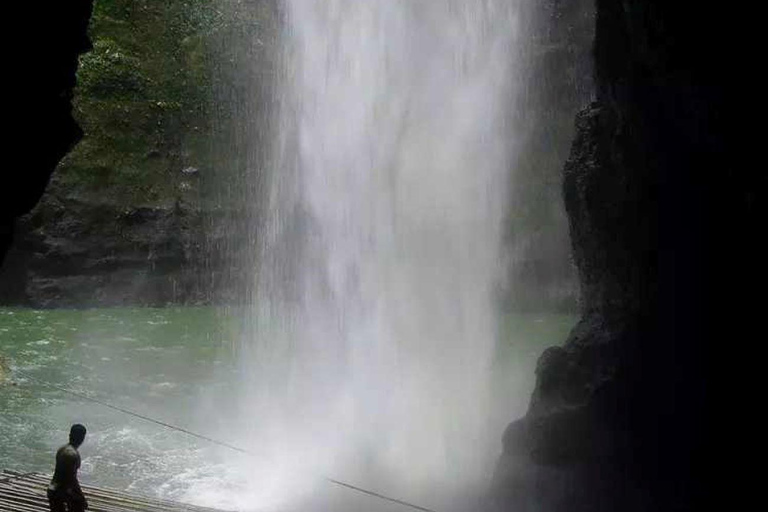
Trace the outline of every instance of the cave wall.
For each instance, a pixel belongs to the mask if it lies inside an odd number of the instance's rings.
[[[79,56],[92,48],[87,29],[92,10],[92,0],[69,0],[65,2],[11,2],[4,9],[9,23],[30,28],[25,35],[17,34],[9,38],[5,53],[7,57],[3,65],[10,78],[4,82],[11,87],[5,93],[5,161],[0,179],[0,264],[3,260],[12,242],[15,219],[31,210],[40,199],[55,168],[63,157],[82,138],[82,132],[71,115],[73,90],[75,86]]]
[[[715,413],[720,397],[740,394],[728,340],[749,338],[758,327],[766,262],[760,234],[764,231],[766,178],[749,166],[737,166],[735,100],[726,87],[734,75],[737,40],[725,13],[685,2],[658,2],[650,0],[597,0],[594,57],[595,100],[577,115],[575,139],[564,172],[563,194],[569,219],[573,256],[580,276],[582,317],[563,347],[549,348],[538,361],[536,387],[526,416],[508,426],[494,480],[495,499],[500,510],[548,512],[702,510],[711,493],[725,484],[709,485],[719,438],[727,435]]]

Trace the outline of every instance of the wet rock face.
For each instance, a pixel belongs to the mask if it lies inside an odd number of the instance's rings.
[[[86,31],[92,9],[92,0],[69,0],[65,2],[35,2],[15,1],[4,7],[6,24],[27,27],[25,31],[14,29],[10,32],[18,35],[9,47],[4,48],[7,59],[3,66],[7,74],[10,90],[5,93],[5,168],[0,176],[0,263],[3,260],[11,241],[14,219],[30,211],[42,196],[51,174],[58,163],[83,135],[71,115],[71,102],[79,56],[92,47]]]
[[[17,223],[15,243],[0,274],[0,304],[40,307],[103,307],[129,305],[163,305],[171,303],[197,303],[203,300],[199,287],[198,273],[203,264],[199,259],[202,252],[198,235],[201,221],[200,214],[180,208],[139,208],[121,209],[109,204],[96,205],[70,200],[65,202],[45,200],[32,214],[22,217]]]
[[[236,234],[242,232],[243,212],[236,210],[204,210],[182,202],[165,206],[121,207],[109,202],[99,203],[47,195],[32,212],[17,220],[15,241],[0,272],[0,305],[48,308],[190,305],[237,302],[242,299],[233,291],[238,289],[235,285],[252,263],[243,252]]]
[[[727,33],[713,39],[711,27],[729,27],[716,13],[681,2],[598,0],[594,49],[596,99],[577,116],[575,139],[564,172],[564,197],[581,288],[582,319],[562,348],[545,351],[537,370],[537,383],[527,416],[509,425],[495,476],[496,501],[501,510],[548,512],[701,510],[713,487],[705,479],[713,454],[710,435],[715,428],[712,397],[734,391],[728,353],[722,342],[746,335],[757,323],[765,280],[765,251],[756,237],[766,216],[766,179],[750,168],[736,168],[731,97],[725,92],[733,62],[723,56],[736,52],[736,42]]]

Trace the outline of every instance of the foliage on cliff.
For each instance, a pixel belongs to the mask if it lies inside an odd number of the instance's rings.
[[[93,50],[82,57],[74,105],[74,114],[85,131],[85,139],[62,164],[55,178],[51,194],[94,201],[106,201],[118,205],[148,205],[173,203],[189,187],[181,170],[189,167],[200,168],[206,166],[206,135],[209,123],[211,71],[205,43],[218,26],[218,13],[212,0],[169,0],[161,2],[150,0],[96,0],[91,26]]]

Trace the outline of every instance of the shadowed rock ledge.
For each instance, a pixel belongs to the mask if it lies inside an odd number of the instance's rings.
[[[701,511],[713,492],[727,488],[723,474],[710,486],[718,446],[728,439],[729,451],[738,452],[727,429],[713,436],[725,421],[715,418],[716,403],[742,394],[734,368],[747,374],[745,365],[731,366],[737,352],[728,348],[728,340],[746,340],[758,326],[765,279],[765,252],[759,240],[765,218],[766,178],[748,167],[736,167],[734,99],[726,90],[735,66],[729,56],[739,54],[726,13],[686,2],[623,1],[598,0],[594,49],[596,99],[578,115],[576,136],[564,172],[564,198],[569,218],[573,252],[581,287],[582,318],[562,348],[547,349],[537,365],[537,385],[526,416],[507,427],[494,481],[495,500],[501,511]],[[713,38],[713,27],[722,31]]]

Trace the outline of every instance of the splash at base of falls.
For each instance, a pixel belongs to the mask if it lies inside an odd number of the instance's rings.
[[[505,194],[514,134],[508,115],[514,91],[516,2],[502,0],[464,1],[284,0],[281,67],[274,90],[278,94],[272,154],[263,166],[271,171],[263,204],[253,205],[259,212],[256,274],[241,352],[242,374],[236,423],[240,442],[269,462],[246,462],[250,474],[264,495],[291,497],[303,475],[331,475],[409,496],[432,495],[438,489],[457,489],[486,482],[497,451],[502,426],[491,424],[490,372],[498,321],[494,296],[501,276],[500,251]]]

